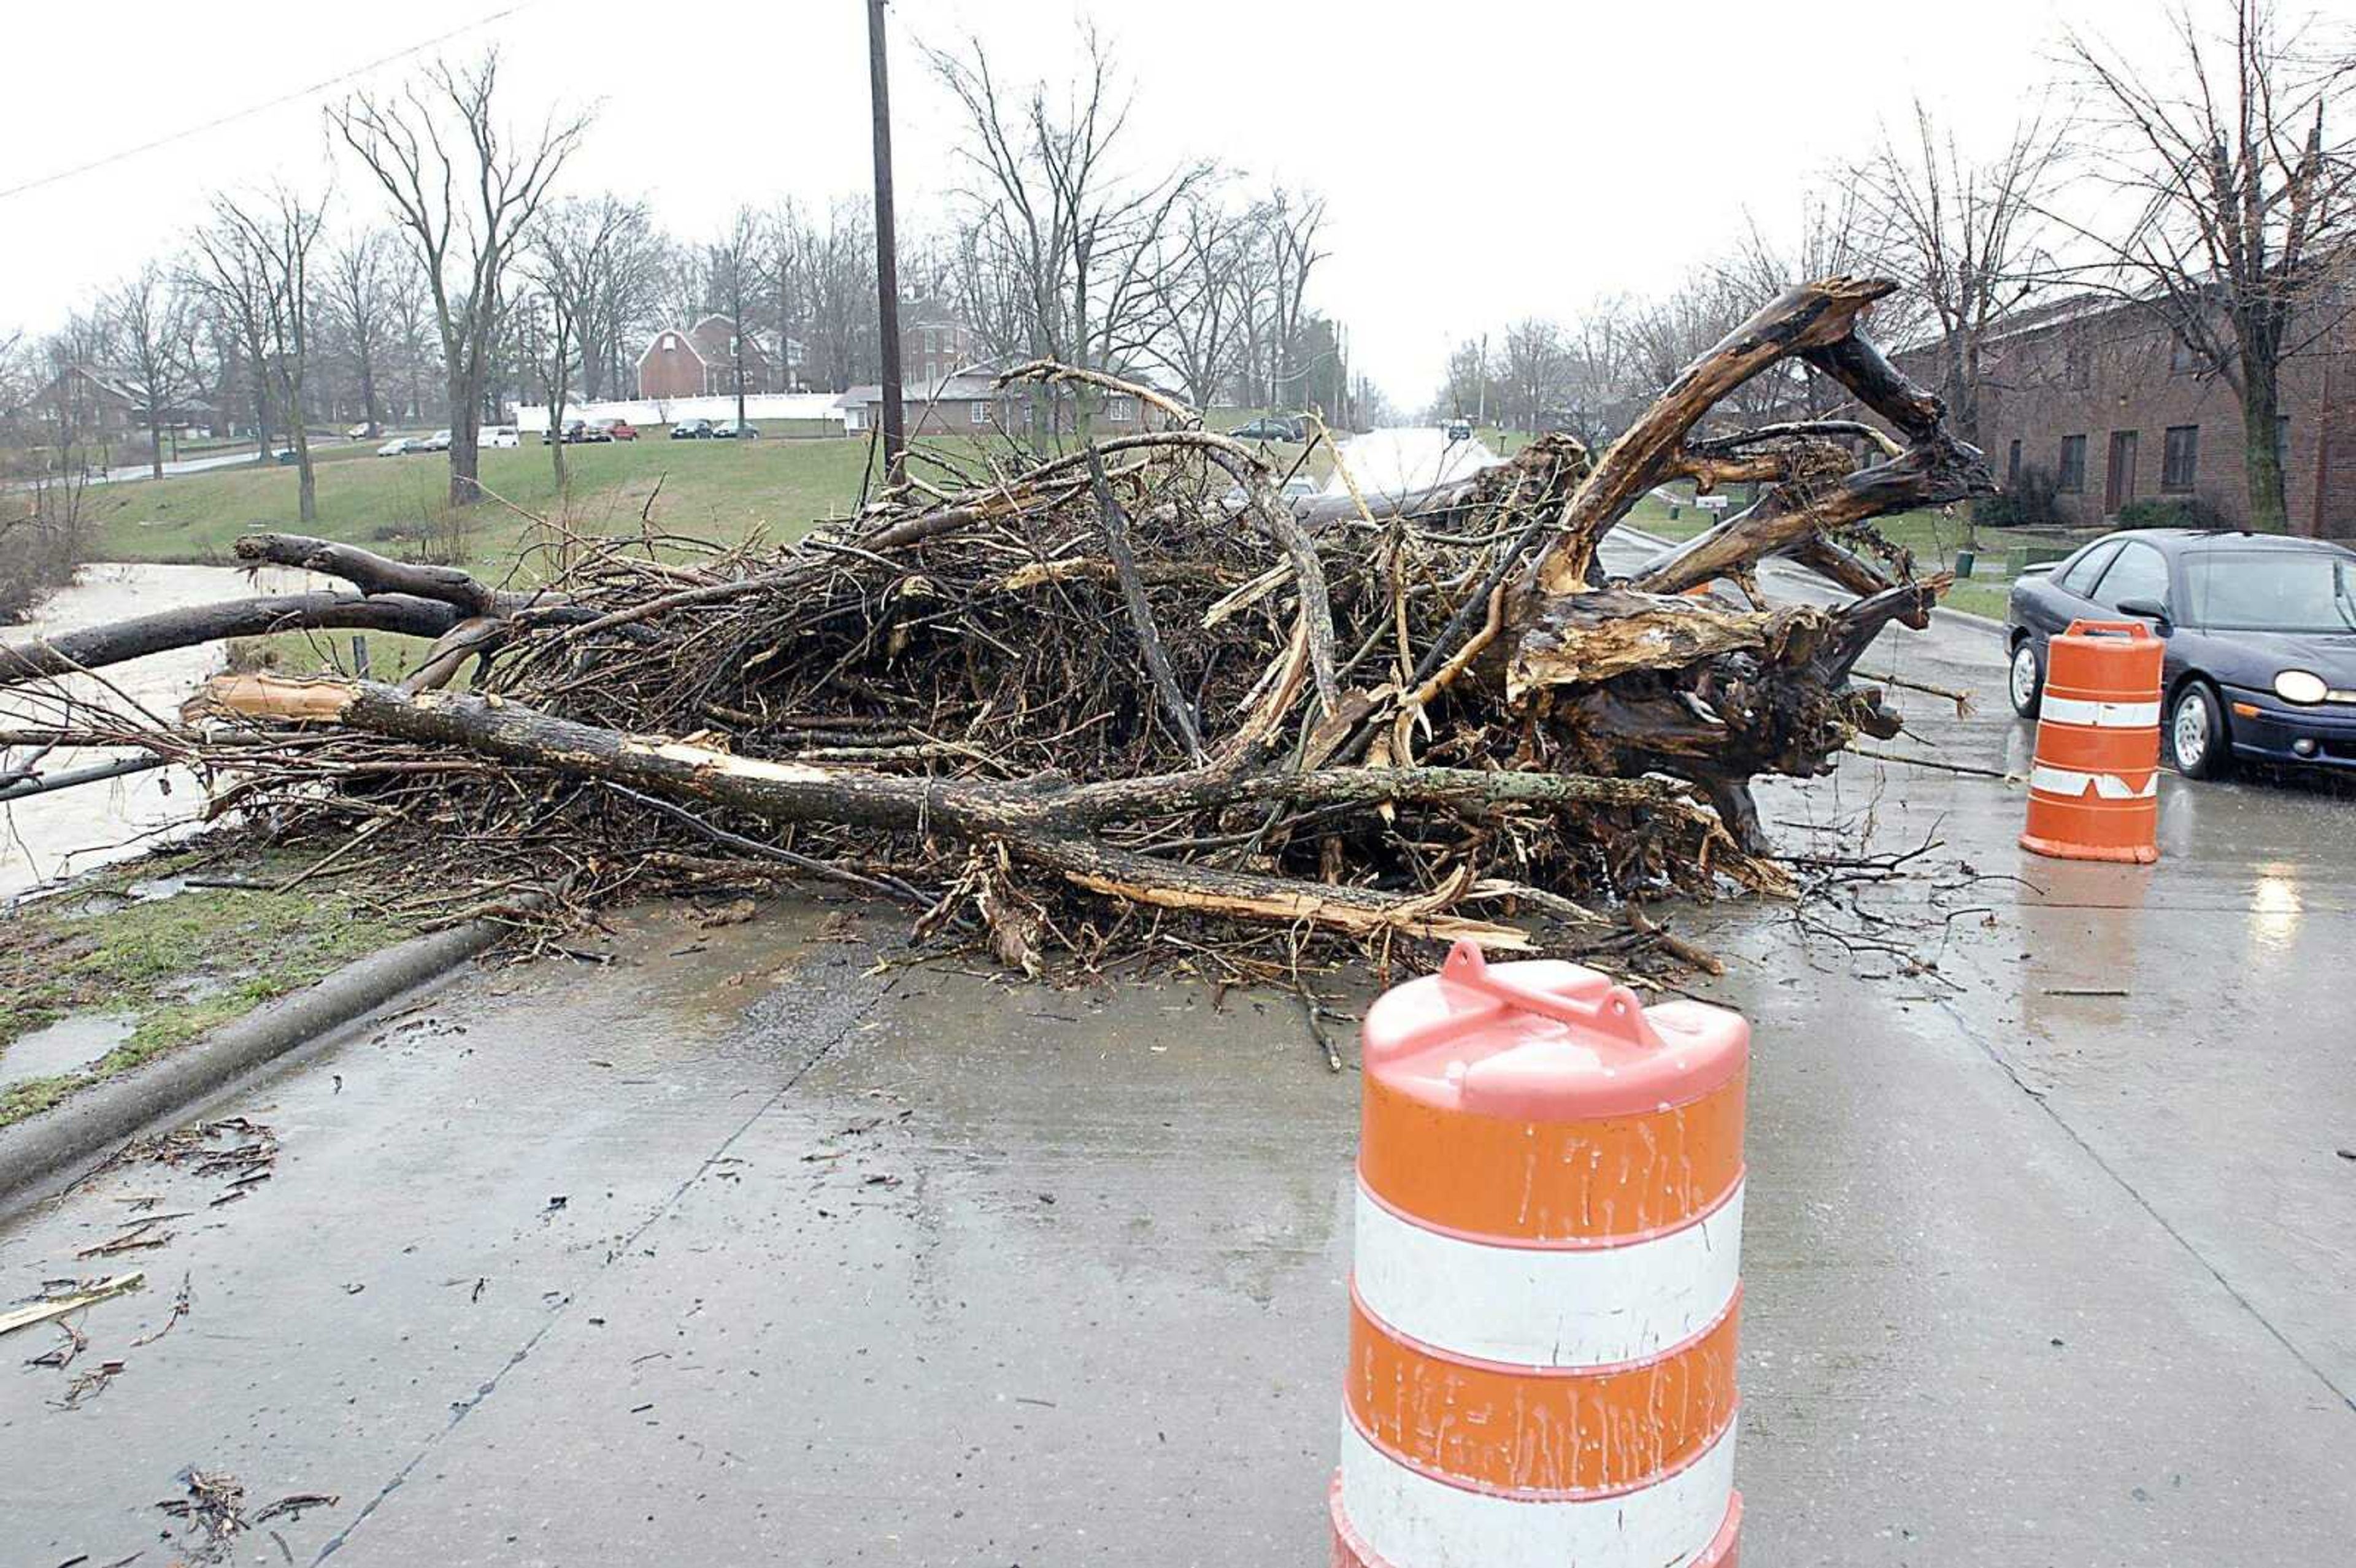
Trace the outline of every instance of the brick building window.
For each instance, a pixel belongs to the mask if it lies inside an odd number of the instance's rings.
[[[2170,375],[2190,375],[2196,369],[2197,358],[2192,347],[2181,337],[2172,340],[2170,357]]]
[[[1108,413],[1109,421],[1116,424],[1125,424],[1132,421],[1134,411],[1134,405],[1131,400],[1124,396],[1116,395],[1108,400]]]
[[[2177,426],[2166,430],[2160,486],[2163,492],[2177,493],[2190,492],[2193,488],[2197,468],[2199,426]]]
[[[986,400],[975,400],[970,404],[969,419],[971,424],[978,427],[987,425],[989,421],[990,405]]]
[[[2084,483],[2086,438],[2083,434],[2072,434],[2062,437],[2060,453],[2057,487],[2062,493],[2075,494],[2083,492]]]
[[[2017,485],[2019,478],[2022,458],[2022,441],[2016,438],[2010,442],[2008,453],[2006,484],[2008,487]]]

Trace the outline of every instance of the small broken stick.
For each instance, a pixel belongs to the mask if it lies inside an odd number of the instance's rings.
[[[0,1336],[77,1311],[98,1302],[140,1287],[145,1282],[144,1271],[133,1271],[125,1275],[113,1276],[67,1296],[46,1298],[0,1314]]]

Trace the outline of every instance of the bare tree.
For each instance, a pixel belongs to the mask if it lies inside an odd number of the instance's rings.
[[[1267,328],[1261,336],[1268,347],[1269,403],[1280,407],[1299,400],[1297,351],[1300,347],[1310,274],[1326,253],[1317,249],[1317,237],[1323,221],[1325,204],[1322,197],[1297,195],[1280,185],[1274,187],[1254,216],[1261,236],[1259,278],[1268,297]]]
[[[298,469],[298,517],[305,525],[316,520],[316,477],[304,416],[314,301],[311,258],[324,222],[322,208],[283,185],[267,198],[246,203],[226,194],[214,197],[212,220],[196,232],[193,243],[214,296],[241,324],[241,331],[253,352],[265,405],[274,405],[284,420]],[[258,460],[271,461],[270,443],[263,439]]]
[[[1634,349],[1630,325],[1634,307],[1625,296],[1614,294],[1593,299],[1573,316],[1563,336],[1567,362],[1563,404],[1569,432],[1599,453],[1633,410],[1639,407],[1658,387],[1637,389],[1631,378]]]
[[[2018,121],[2007,144],[1992,158],[1972,158],[1918,98],[1910,131],[1902,136],[1886,131],[1875,154],[1852,171],[1852,187],[1862,201],[1860,245],[1837,258],[1847,263],[1862,256],[1873,269],[1908,285],[1899,298],[1920,302],[1937,344],[1938,387],[1958,436],[1975,444],[1980,440],[1985,341],[2008,313],[2025,302],[2048,263],[2041,211],[2060,168],[2062,132],[2039,113]]]
[[[2259,529],[2284,531],[2288,519],[2277,432],[2280,367],[2323,338],[2356,306],[2348,270],[2356,249],[2356,146],[2336,120],[2356,62],[2345,35],[2328,37],[2284,21],[2270,0],[2233,0],[2229,32],[2213,35],[2182,5],[2169,14],[2175,70],[2165,75],[2128,60],[2102,41],[2073,33],[2067,47],[2097,106],[2089,176],[2135,207],[2124,234],[2107,234],[2057,211],[2052,215],[2098,257],[2080,277],[2141,307],[2171,332],[2202,370],[2229,385],[2242,404],[2249,522]]]
[[[161,478],[164,471],[164,427],[166,417],[186,399],[196,377],[198,315],[187,292],[165,270],[151,262],[113,292],[105,303],[137,402],[139,415],[149,435],[151,476]]]
[[[549,440],[555,486],[561,496],[567,485],[563,432],[574,371],[588,360],[587,325],[599,307],[608,254],[625,230],[646,224],[645,208],[607,193],[600,198],[562,200],[551,204],[536,224],[520,267],[538,291],[531,324],[537,339],[531,357],[549,411]]]
[[[807,235],[803,251],[810,304],[809,346],[813,379],[828,389],[841,391],[880,372],[880,330],[876,309],[875,243],[867,204],[846,199],[833,206],[825,233]]]
[[[1531,433],[1539,430],[1547,411],[1561,400],[1569,364],[1559,326],[1551,321],[1532,317],[1515,323],[1505,334],[1502,368],[1505,398],[1505,417],[1502,421]]]
[[[492,50],[477,65],[457,69],[438,62],[392,98],[361,92],[328,112],[331,122],[381,187],[417,256],[434,306],[441,341],[451,432],[449,502],[466,506],[477,497],[478,439],[484,397],[492,375],[505,275],[519,245],[589,123],[589,115],[549,116],[532,139],[511,141],[498,114],[498,55]]]
[[[584,390],[590,399],[633,396],[637,389],[629,378],[635,357],[633,347],[659,328],[660,277],[664,243],[642,201],[621,202],[615,227],[594,258],[594,283],[583,314]]]
[[[1245,278],[1253,238],[1245,223],[1206,187],[1186,193],[1162,242],[1167,252],[1152,269],[1154,301],[1152,340],[1157,357],[1174,373],[1197,408],[1215,402],[1224,384],[1239,367],[1248,300]]]
[[[438,338],[432,321],[433,306],[429,292],[413,251],[404,244],[391,252],[393,279],[391,290],[391,339],[397,357],[402,416],[412,421],[422,418],[425,408],[425,384],[443,374],[438,359]]]
[[[371,438],[380,432],[382,403],[378,383],[399,325],[395,293],[402,281],[402,261],[396,238],[385,229],[370,229],[353,236],[334,249],[326,261],[325,315],[338,332],[358,387],[363,421]]]
[[[740,208],[722,236],[704,249],[706,297],[728,321],[730,329],[731,379],[740,434],[746,421],[747,349],[758,350],[751,312],[766,295],[764,268],[767,246],[762,225],[751,208]]]
[[[1130,176],[1119,165],[1133,101],[1116,85],[1112,59],[1092,27],[1083,27],[1085,64],[1060,104],[1052,101],[1044,82],[1032,84],[1016,102],[1007,101],[979,39],[969,39],[965,54],[927,50],[935,72],[960,103],[969,132],[960,150],[975,179],[967,195],[977,251],[1013,278],[1027,353],[1085,368],[1113,366],[1149,340],[1160,238],[1184,196],[1211,176],[1207,164],[1184,165],[1151,178]],[[1081,429],[1087,430],[1088,403],[1084,396],[1076,401]]]

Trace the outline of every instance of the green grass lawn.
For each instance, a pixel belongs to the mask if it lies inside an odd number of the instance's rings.
[[[0,1128],[55,1104],[75,1091],[158,1057],[410,933],[359,911],[344,896],[314,884],[284,893],[239,889],[192,889],[167,898],[136,901],[128,890],[210,859],[192,850],[123,865],[89,880],[74,891],[0,917],[0,1061],[14,1042],[65,1018],[95,1015],[119,1020],[120,1041],[86,1067],[25,1079],[0,1090]],[[304,859],[283,857],[205,866],[214,875],[231,870],[265,886],[304,869]]]
[[[856,500],[869,445],[856,438],[676,443],[657,437],[637,442],[567,446],[568,492],[558,496],[548,447],[538,445],[483,452],[479,480],[496,497],[452,514],[446,505],[447,459],[431,453],[380,459],[364,448],[337,448],[338,460],[316,465],[318,517],[312,532],[404,555],[415,540],[459,539],[468,565],[500,571],[512,564],[530,523],[520,513],[565,517],[584,531],[636,530],[648,500],[656,529],[731,542],[763,529],[770,538],[795,538],[822,517],[845,515]],[[230,469],[92,489],[84,506],[99,528],[99,556],[118,560],[190,562],[227,561],[236,537],[261,529],[297,529],[297,473],[275,465]],[[954,458],[971,455],[970,442],[935,443]]]

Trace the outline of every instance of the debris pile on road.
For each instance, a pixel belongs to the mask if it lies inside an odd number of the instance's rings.
[[[819,876],[908,905],[923,935],[957,926],[1026,973],[1058,947],[1098,965],[1156,940],[1221,955],[1231,971],[1296,962],[1309,935],[1369,944],[1473,936],[1496,948],[1615,955],[1633,963],[1679,946],[1655,921],[1590,906],[1735,887],[1788,891],[1749,794],[1754,776],[1822,773],[1856,733],[1895,734],[1879,687],[1849,680],[1857,658],[1890,620],[1922,626],[1945,578],[1920,580],[1871,519],[1991,490],[1981,455],[1945,431],[1940,401],[1905,379],[1856,328],[1887,283],[1837,278],[1788,290],[1695,363],[1600,456],[1563,435],[1541,438],[1507,463],[1408,496],[1347,492],[1291,507],[1261,459],[1149,389],[1041,363],[1008,378],[1090,383],[1151,410],[1148,430],[1001,463],[920,451],[875,498],[790,547],[716,548],[656,534],[594,539],[543,521],[531,593],[311,539],[257,534],[239,554],[340,576],[359,592],[242,603],[96,629],[0,672],[0,681],[72,670],[192,641],[290,626],[399,629],[437,639],[403,683],[222,676],[176,727],[118,723],[112,733],[208,769],[220,811],[242,810],[283,837],[332,841],[337,871],[402,869],[440,882],[434,920],[517,910],[529,891],[560,914],[641,891],[744,888],[771,877]],[[1598,545],[1650,489],[1673,480],[1762,485],[1757,501],[1622,579],[1605,579]],[[1721,432],[1702,421],[1735,387],[1795,357],[1838,383],[1883,422],[1826,420]],[[1765,602],[1756,566],[1786,556],[1858,596],[1839,609]]]

